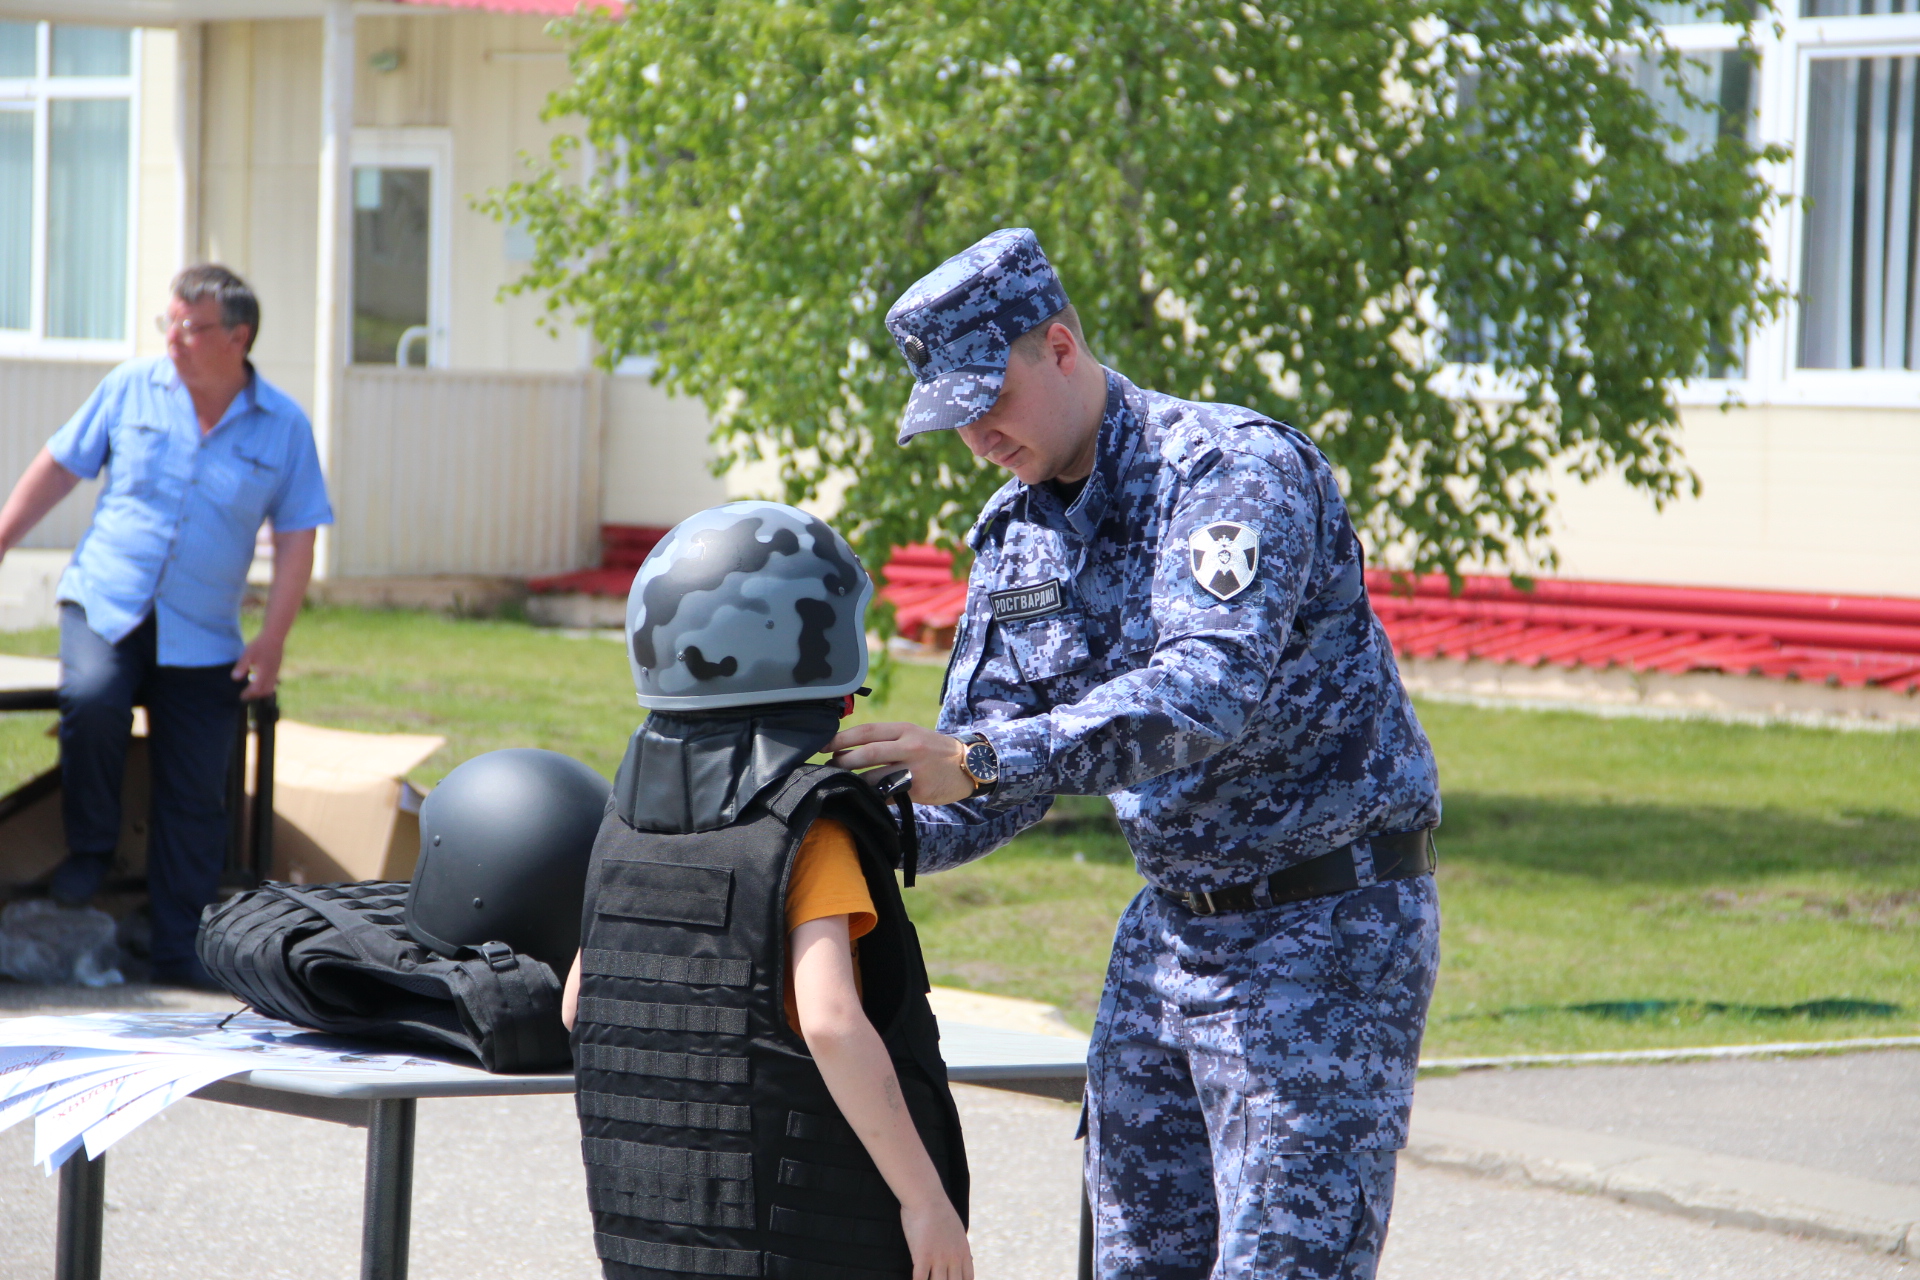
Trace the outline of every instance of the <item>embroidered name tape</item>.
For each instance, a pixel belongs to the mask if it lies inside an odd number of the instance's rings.
[[[1056,579],[1041,584],[1020,587],[989,593],[989,601],[995,622],[1008,622],[1047,616],[1064,610],[1062,584]]]

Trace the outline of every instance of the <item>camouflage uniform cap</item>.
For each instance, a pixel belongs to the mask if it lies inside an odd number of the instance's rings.
[[[646,557],[629,592],[626,628],[628,657],[640,705],[655,710],[693,711],[837,697],[860,689],[869,670],[864,617],[873,583],[844,538],[818,517],[782,503],[748,500],[708,509],[677,524]]]
[[[902,418],[898,441],[902,445],[918,433],[963,428],[991,409],[1000,392],[1012,343],[1069,304],[1062,285],[1030,228],[1009,228],[993,232],[916,282],[890,307],[885,324],[917,381]]]

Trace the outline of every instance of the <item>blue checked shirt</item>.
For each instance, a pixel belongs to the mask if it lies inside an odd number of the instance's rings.
[[[308,419],[298,405],[256,373],[212,432],[202,435],[189,393],[167,357],[132,360],[115,369],[46,446],[56,462],[85,480],[109,471],[91,523],[59,585],[58,598],[82,606],[92,629],[112,643],[125,638],[151,613],[157,618],[158,662],[164,666],[206,666],[235,663],[244,650],[239,609],[259,527],[268,519],[279,534],[311,529],[333,520]]]
[[[1365,591],[1363,555],[1329,464],[1307,437],[1241,407],[1187,402],[1138,388],[1111,371],[1095,470],[1069,510],[1049,488],[1011,481],[990,500],[967,540],[977,554],[945,684],[939,729],[981,732],[995,745],[1003,772],[993,796],[950,806],[920,806],[923,868],[947,869],[988,853],[1043,817],[1055,794],[1108,795],[1146,880],[1179,893],[1243,884],[1364,837],[1437,825],[1441,808],[1435,763]]]

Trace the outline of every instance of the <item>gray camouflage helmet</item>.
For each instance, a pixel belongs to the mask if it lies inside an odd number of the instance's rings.
[[[739,501],[706,510],[681,522],[650,552],[631,585],[626,618],[627,651],[640,705],[655,710],[702,710],[837,697],[859,690],[869,672],[864,615],[873,591],[871,580],[845,540],[822,520],[792,506],[766,501]]]

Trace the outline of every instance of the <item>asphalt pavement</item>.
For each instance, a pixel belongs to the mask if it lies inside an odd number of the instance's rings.
[[[1907,1185],[1920,1185],[1920,1050],[1651,1065],[1538,1068],[1480,1071],[1420,1080],[1417,1095],[1420,1104],[1654,1142],[1677,1144],[1716,1154],[1785,1163],[1832,1173]]]
[[[1920,1280],[1920,1261],[1851,1244],[1750,1229],[1641,1192],[1658,1170],[1772,1171],[1788,1184],[1912,1195],[1920,1181],[1913,1140],[1920,1113],[1920,1053],[1881,1053],[1726,1063],[1476,1072],[1421,1082],[1415,1114],[1447,1119],[1401,1161],[1399,1189],[1381,1280],[1880,1280]],[[105,1273],[117,1280],[348,1280],[357,1275],[364,1131],[189,1099],[124,1138],[108,1155]],[[588,1280],[597,1275],[570,1098],[536,1097],[421,1102],[412,1231],[413,1275],[421,1280]],[[1071,1105],[965,1086],[958,1091],[974,1173],[973,1242],[980,1280],[1065,1280],[1074,1275],[1079,1154]],[[0,1134],[0,1276],[50,1275],[56,1183],[31,1166],[31,1123]],[[0,987],[0,1009],[13,1013],[52,1011],[54,1000]],[[100,1003],[215,1006],[218,998],[156,998],[125,989]],[[1633,1180],[1581,1184],[1567,1170],[1636,1169]]]

